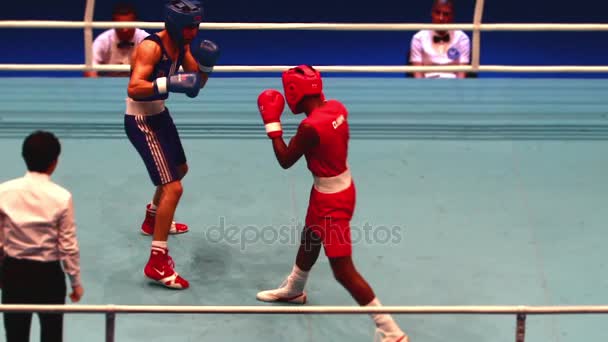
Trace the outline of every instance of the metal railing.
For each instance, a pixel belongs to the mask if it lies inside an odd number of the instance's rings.
[[[526,321],[527,315],[599,314],[608,314],[608,306],[451,306],[391,306],[369,307],[329,306],[189,306],[117,305],[107,304],[109,305],[0,305],[0,312],[32,312],[86,314],[105,314],[105,323],[106,329],[105,342],[114,342],[116,314],[232,314],[343,314],[362,314],[381,313],[419,315],[437,315],[441,314],[458,315],[516,315],[515,328],[516,342],[525,342]]]

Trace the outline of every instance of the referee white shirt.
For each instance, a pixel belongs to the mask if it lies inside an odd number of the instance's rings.
[[[94,40],[92,48],[93,52],[93,65],[108,64],[130,64],[132,54],[136,46],[150,34],[145,31],[137,28],[131,40],[127,42],[120,42],[114,29],[110,29],[103,32]]]
[[[410,53],[410,63],[420,63],[423,65],[466,65],[470,63],[470,40],[466,33],[460,30],[448,31],[449,39],[447,42],[435,42],[433,37],[437,34],[431,30],[423,30],[416,33],[411,40]],[[435,72],[428,72],[424,74],[424,78],[457,78],[457,73]]]
[[[45,262],[61,260],[63,265],[64,271],[68,274],[72,287],[81,286],[79,245],[77,239],[72,196],[69,191],[51,181],[48,174],[34,172],[27,172],[24,177],[11,180],[0,184],[0,252],[3,248],[4,255],[18,259],[25,259]]]

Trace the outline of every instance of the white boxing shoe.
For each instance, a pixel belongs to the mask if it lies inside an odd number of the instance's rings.
[[[257,294],[256,298],[261,301],[266,302],[279,302],[297,304],[305,304],[307,297],[304,291],[295,293],[288,290],[287,280],[282,283],[280,287],[276,289],[262,291]]]
[[[388,333],[380,329],[376,329],[375,335],[374,338],[374,342],[409,342],[409,337],[404,332],[400,331],[396,333],[390,332],[392,333]]]

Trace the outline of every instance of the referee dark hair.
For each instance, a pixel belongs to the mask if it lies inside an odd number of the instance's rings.
[[[0,259],[2,282],[2,304],[65,304],[67,274],[72,289],[70,297],[73,302],[78,302],[83,294],[80,276],[80,255],[76,232],[72,196],[69,191],[51,181],[50,176],[56,169],[61,149],[60,141],[51,133],[37,130],[26,138],[22,146],[22,155],[28,170],[23,177],[13,179],[0,184]],[[29,341],[32,313],[4,313],[4,324],[7,342]],[[39,313],[41,342],[58,342],[63,340],[63,313]]]

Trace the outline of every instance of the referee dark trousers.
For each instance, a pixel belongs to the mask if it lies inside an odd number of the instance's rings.
[[[66,290],[65,276],[59,261],[44,262],[25,259],[17,259],[6,256],[2,270],[2,304],[65,304]],[[27,313],[4,313],[4,320],[7,342],[29,342],[32,313]],[[63,337],[63,313],[39,313],[40,328],[40,342],[61,342]]]

